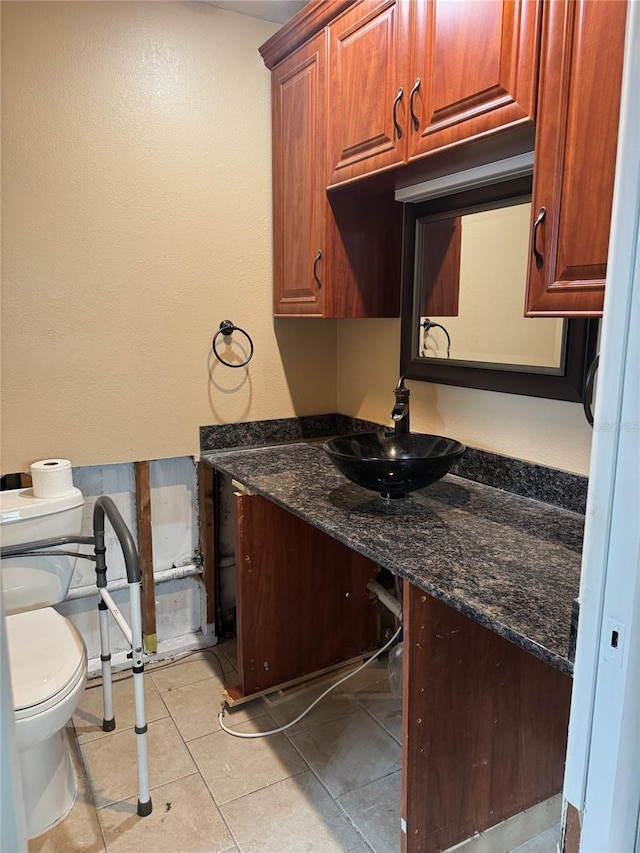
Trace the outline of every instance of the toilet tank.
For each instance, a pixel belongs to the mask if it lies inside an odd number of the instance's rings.
[[[75,488],[63,496],[54,498],[37,498],[31,488],[0,491],[0,540],[3,547],[63,536],[79,536],[81,532],[84,499],[81,491]],[[3,589],[5,609],[8,614],[48,606],[63,601],[68,593],[77,557],[58,553],[62,550],[77,553],[79,545],[66,545],[59,548],[47,549],[46,556],[12,557],[0,560],[0,579]]]

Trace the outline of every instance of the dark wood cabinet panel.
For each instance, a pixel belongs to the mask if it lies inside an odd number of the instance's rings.
[[[413,60],[408,84],[415,90],[410,100],[411,118],[416,118],[409,141],[409,159],[505,128],[534,120],[538,47],[541,4],[532,0],[485,0],[471,3],[466,0],[427,0],[408,4],[412,18]]]
[[[356,190],[352,193],[327,195],[326,72],[326,35],[323,31],[286,58],[272,72],[273,156],[273,270],[274,314],[278,316],[309,316],[333,318],[392,317],[399,315],[402,207],[394,202],[392,193]]]
[[[402,839],[404,853],[433,853],[445,849],[562,791],[572,679],[405,581],[404,597],[402,815],[407,827]]]
[[[453,218],[434,219],[423,224],[423,239],[416,262],[416,270],[422,283],[420,297],[420,316],[435,317],[458,316],[459,306],[460,270],[462,239],[462,218],[458,216]]]
[[[246,696],[321,670],[376,648],[378,639],[378,618],[377,601],[366,592],[366,583],[379,572],[376,564],[267,500],[257,495],[236,495],[236,560],[238,664],[242,693]]]
[[[626,0],[603,3],[592,0],[552,1],[545,6],[539,103],[539,118],[537,123],[532,208],[533,223],[544,212],[531,245],[526,315],[531,316],[599,316],[602,312],[614,182],[626,13]]]
[[[403,69],[400,64],[405,52],[399,45],[399,4],[394,0],[362,0],[329,25],[329,81],[328,125],[330,152],[329,184],[334,185],[402,163],[405,157],[406,123],[406,94],[401,88]]]
[[[322,256],[326,251],[324,233],[325,218],[324,115],[326,51],[324,33],[321,33],[277,66],[272,75],[273,161],[274,314],[323,314],[323,292],[319,275],[323,271]]]
[[[405,3],[394,0],[360,0],[329,25],[330,41],[329,63],[330,97],[328,118],[330,142],[329,185],[337,186],[502,130],[534,122],[541,7],[541,0],[414,0]]]
[[[309,8],[314,27],[325,26],[273,69],[274,225],[274,311],[277,315],[343,318],[398,316],[400,212],[389,199],[396,176],[386,174],[372,181],[360,180],[411,163],[405,171],[426,169],[430,156],[468,142],[497,146],[528,130],[537,114],[529,276],[525,312],[527,316],[592,317],[601,314],[608,247],[617,138],[626,0],[550,0],[542,5],[541,0],[362,0],[333,2],[325,8],[314,1]],[[285,31],[266,55],[275,57],[286,45]],[[302,16],[292,31],[298,44],[304,31]]]

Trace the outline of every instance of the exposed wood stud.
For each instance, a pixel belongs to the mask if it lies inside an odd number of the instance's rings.
[[[567,803],[566,822],[564,833],[564,849],[565,853],[579,853],[580,847],[580,841],[582,817],[582,813],[575,808],[571,803]]]
[[[206,616],[207,624],[213,624],[215,620],[215,570],[214,549],[215,545],[214,528],[214,470],[208,463],[200,461],[198,465],[199,530],[199,551],[202,559],[203,575],[206,597]]]
[[[135,463],[137,541],[142,582],[142,615],[143,637],[146,651],[153,653],[157,651],[157,642],[154,581],[153,572],[153,559],[149,462],[144,461]]]

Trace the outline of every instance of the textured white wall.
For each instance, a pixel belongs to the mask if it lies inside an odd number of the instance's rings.
[[[269,74],[256,49],[278,26],[199,3],[33,2],[2,4],[2,117],[3,123],[2,472],[25,470],[33,460],[50,456],[70,458],[75,467],[197,454],[199,425],[327,412],[335,409],[335,324],[298,321],[276,331],[271,308],[271,211]],[[250,331],[256,353],[247,372],[226,368],[208,356],[212,334],[226,317]]]

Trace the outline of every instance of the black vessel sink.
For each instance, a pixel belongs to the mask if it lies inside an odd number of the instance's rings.
[[[383,429],[373,433],[356,434],[334,438],[324,443],[323,448],[339,471],[353,482],[367,489],[380,493],[384,498],[401,499],[411,492],[425,487],[443,477],[466,449],[464,445],[452,439],[428,434],[400,433]]]

